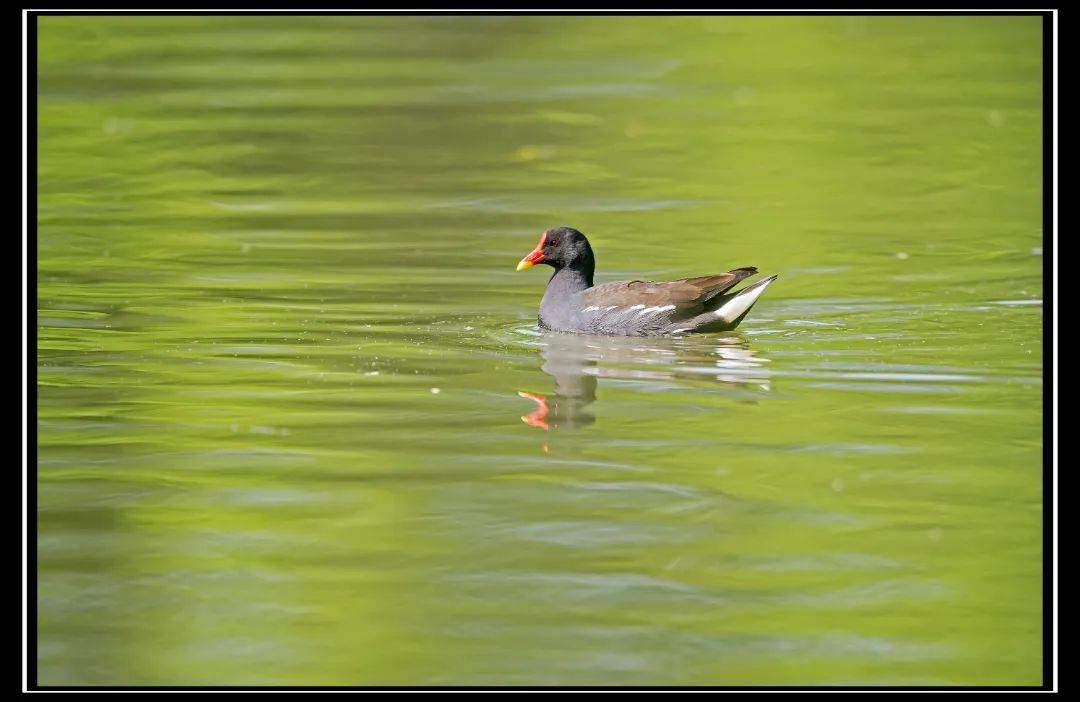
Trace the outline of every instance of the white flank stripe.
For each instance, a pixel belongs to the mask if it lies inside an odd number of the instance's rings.
[[[597,306],[591,306],[584,308],[583,312],[595,311],[601,309]]]
[[[640,316],[644,315],[648,313],[656,313],[661,312],[672,309],[676,307],[673,303],[672,305],[647,307],[647,308],[641,310],[638,314]]]
[[[617,308],[619,306],[617,305],[611,305],[606,308],[606,311],[610,311]]]
[[[638,304],[633,306],[632,306],[628,309],[631,311],[643,308],[646,306],[643,304]]]

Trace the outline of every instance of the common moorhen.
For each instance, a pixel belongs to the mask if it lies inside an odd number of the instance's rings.
[[[634,280],[593,285],[594,255],[585,234],[570,227],[558,227],[544,232],[534,250],[521,260],[517,267],[518,272],[542,262],[555,268],[540,305],[539,324],[554,331],[643,336],[732,330],[739,324],[764,290],[778,275],[773,275],[736,292],[726,292],[742,280],[757,273],[754,267],[737,268],[726,273],[664,282]]]

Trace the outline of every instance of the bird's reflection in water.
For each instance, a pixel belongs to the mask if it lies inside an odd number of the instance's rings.
[[[557,343],[546,345],[540,352],[544,360],[540,369],[555,378],[554,394],[548,395],[519,392],[520,396],[530,398],[539,405],[534,412],[522,417],[523,422],[543,429],[586,426],[595,422],[595,417],[587,412],[585,408],[595,401],[597,384],[596,361],[579,352],[572,344]],[[551,336],[562,335],[553,332]]]
[[[768,360],[756,354],[745,339],[737,336],[697,336],[657,338],[607,337],[547,332],[541,337],[542,370],[554,378],[554,393],[548,395],[523,392],[517,394],[536,402],[536,410],[520,418],[527,424],[544,430],[585,427],[597,421],[587,408],[596,400],[598,377],[629,380],[713,382],[731,386],[743,386],[760,392],[769,390],[769,373],[764,367]]]

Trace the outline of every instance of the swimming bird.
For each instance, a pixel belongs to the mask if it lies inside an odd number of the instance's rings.
[[[545,231],[534,249],[518,263],[518,272],[541,262],[555,269],[541,302],[538,319],[540,326],[556,331],[633,336],[651,336],[732,330],[736,328],[763,292],[778,276],[773,275],[735,292],[727,292],[740,282],[758,272],[755,267],[736,268],[725,273],[661,282],[635,280],[593,285],[595,258],[591,247],[583,232],[564,226]]]

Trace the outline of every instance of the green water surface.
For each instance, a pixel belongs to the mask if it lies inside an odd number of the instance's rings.
[[[48,17],[39,20],[37,302],[38,669],[42,685],[565,685],[1040,684],[1042,664],[1042,26],[1039,17]],[[540,333],[534,319],[549,269],[513,270],[546,227],[573,225],[589,235],[598,256],[598,280],[682,278],[751,265],[780,276],[736,333],[673,339],[611,339]]]

